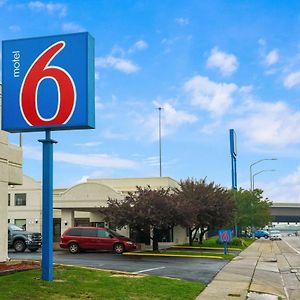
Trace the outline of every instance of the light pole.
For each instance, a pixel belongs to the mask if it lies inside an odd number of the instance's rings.
[[[273,172],[277,170],[273,169],[264,169],[266,170],[262,170],[253,174],[252,181],[252,190],[254,190],[254,180],[255,176],[261,173],[266,172]]]
[[[161,144],[161,111],[163,108],[161,107],[156,108],[158,109],[159,115],[159,159],[160,173],[160,177],[162,177],[162,152],[161,147],[162,149]]]
[[[257,164],[263,161],[272,160],[277,160],[277,158],[264,158],[266,159],[261,159],[257,161],[256,161],[250,165],[250,189],[252,192],[253,188],[253,182],[252,171],[252,167]]]

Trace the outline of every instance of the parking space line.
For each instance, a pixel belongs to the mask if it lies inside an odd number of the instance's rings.
[[[155,268],[147,269],[135,272],[132,273],[137,274],[151,271],[161,269],[167,268],[165,267],[159,267]]]

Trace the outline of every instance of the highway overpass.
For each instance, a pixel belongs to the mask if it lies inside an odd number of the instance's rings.
[[[294,223],[299,223],[300,225],[300,203],[273,203],[270,210],[271,210],[271,214],[273,217],[273,222],[285,222],[285,223],[289,222]]]

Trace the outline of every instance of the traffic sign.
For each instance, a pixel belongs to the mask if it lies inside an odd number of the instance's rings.
[[[2,129],[11,132],[76,129],[83,129],[94,128],[95,124],[94,111],[95,107],[94,84],[94,39],[87,33],[71,34],[23,39],[2,41],[2,76],[3,80],[2,103]]]
[[[231,242],[232,238],[231,231],[229,230],[220,230],[218,231],[219,241],[222,242],[227,242],[225,243]]]

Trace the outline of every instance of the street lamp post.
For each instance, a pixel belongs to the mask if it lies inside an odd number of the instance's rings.
[[[263,161],[270,160],[277,160],[277,158],[264,158],[266,159],[261,159],[257,161],[256,161],[250,165],[250,189],[252,192],[253,188],[253,183],[252,168],[253,166]]]
[[[254,190],[254,180],[255,176],[261,173],[266,172],[273,172],[277,170],[273,169],[264,169],[266,170],[262,170],[253,174],[252,179],[252,190]]]
[[[162,177],[162,155],[161,138],[161,111],[163,108],[161,107],[156,108],[158,109],[159,115],[159,159],[160,173],[160,177]]]

